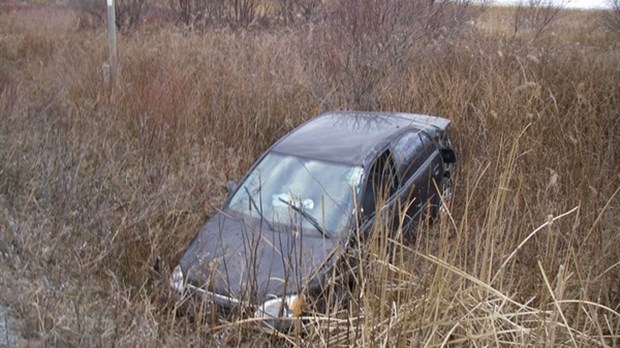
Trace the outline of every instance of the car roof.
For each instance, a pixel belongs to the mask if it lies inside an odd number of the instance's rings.
[[[450,123],[446,119],[430,116],[399,113],[377,112],[349,112],[330,112],[322,114],[308,121],[289,133],[273,146],[271,150],[278,153],[332,162],[360,165],[373,153],[382,149],[389,140],[401,133],[406,129],[433,130],[445,128]]]

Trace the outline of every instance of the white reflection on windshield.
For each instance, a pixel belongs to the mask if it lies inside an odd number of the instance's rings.
[[[294,211],[293,207],[313,217],[323,229],[332,235],[345,228],[349,222],[353,209],[353,196],[357,197],[363,172],[361,167],[325,162],[272,153],[266,156],[241,185],[239,189],[229,202],[229,208],[240,213],[257,218],[261,217],[272,223],[289,224],[300,219]],[[304,221],[304,226],[312,229],[310,221]]]

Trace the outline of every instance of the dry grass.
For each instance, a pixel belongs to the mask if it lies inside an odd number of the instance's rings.
[[[205,219],[224,201],[226,180],[238,180],[255,158],[284,133],[321,110],[361,107],[351,87],[363,82],[365,77],[346,73],[346,54],[320,23],[298,28],[255,31],[218,29],[196,34],[165,26],[120,38],[120,75],[111,91],[103,86],[101,67],[107,56],[104,31],[77,31],[72,14],[52,17],[29,11],[0,14],[0,252],[2,300],[14,311],[26,343],[79,346],[293,345],[378,346],[557,346],[620,346],[620,174],[620,73],[617,40],[592,25],[590,14],[569,14],[582,22],[560,22],[555,34],[533,42],[526,37],[508,40],[498,32],[471,27],[457,35],[419,36],[395,64],[378,64],[374,84],[364,97],[379,109],[446,115],[453,120],[452,138],[459,157],[455,202],[438,224],[421,228],[415,245],[377,237],[361,252],[363,261],[350,292],[335,287],[330,296],[344,296],[342,301],[331,301],[326,314],[311,311],[310,322],[288,334],[263,334],[251,320],[217,321],[199,301],[180,307],[167,288],[168,272]],[[163,260],[161,275],[151,271],[156,255]],[[385,230],[379,223],[375,237]],[[586,47],[578,40],[590,37]]]

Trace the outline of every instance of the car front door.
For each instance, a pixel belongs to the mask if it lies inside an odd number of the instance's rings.
[[[401,187],[394,160],[391,150],[388,149],[377,158],[370,167],[364,185],[364,189],[362,195],[362,215],[364,219],[363,230],[368,232],[374,222],[386,223],[390,223],[390,228],[397,223],[393,213],[397,194],[401,192],[399,189]]]

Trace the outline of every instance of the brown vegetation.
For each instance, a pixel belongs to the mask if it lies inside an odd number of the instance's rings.
[[[620,173],[620,84],[618,42],[596,26],[595,13],[571,13],[580,22],[557,20],[554,33],[536,41],[527,33],[511,34],[512,13],[503,9],[507,32],[476,17],[456,28],[443,25],[415,28],[404,22],[358,22],[357,29],[339,28],[328,18],[300,27],[254,30],[210,29],[197,34],[169,25],[141,30],[119,40],[119,75],[111,89],[104,86],[101,69],[107,53],[105,31],[80,31],[72,12],[50,16],[33,10],[0,14],[0,297],[13,311],[25,340],[57,345],[94,346],[278,345],[403,346],[477,345],[620,346]],[[205,219],[224,201],[226,180],[238,180],[255,158],[286,131],[327,108],[394,110],[441,115],[453,120],[452,139],[459,158],[453,207],[435,226],[423,226],[414,245],[376,237],[364,254],[352,290],[321,313],[308,306],[309,322],[288,334],[263,333],[254,322],[236,315],[220,321],[199,300],[180,306],[168,288],[168,272]],[[159,273],[152,270],[155,258],[160,257]]]
[[[616,34],[620,34],[620,0],[609,0],[608,3],[612,9],[606,12],[602,19],[604,25],[610,30],[616,33]]]

